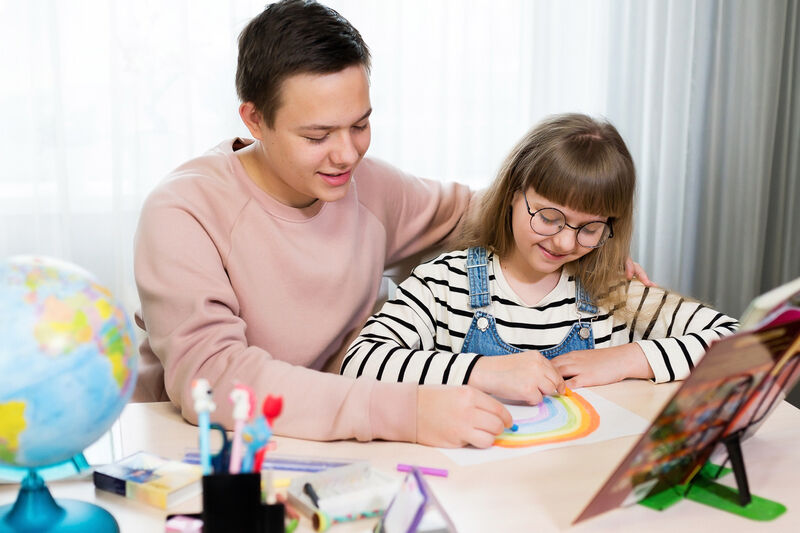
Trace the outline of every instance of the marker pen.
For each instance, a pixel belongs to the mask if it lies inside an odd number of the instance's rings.
[[[318,496],[316,492],[311,484],[307,482],[303,485],[303,489],[304,493],[308,495],[315,507],[319,508],[319,500]]]
[[[426,475],[430,475],[442,477],[448,477],[448,470],[444,469],[425,467],[418,466],[414,466],[419,472]],[[412,465],[404,464],[400,463],[396,467],[397,471],[404,472],[410,472],[412,468]]]

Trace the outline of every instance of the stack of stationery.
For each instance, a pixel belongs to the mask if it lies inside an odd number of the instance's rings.
[[[146,452],[139,452],[114,463],[96,468],[93,474],[93,481],[97,488],[118,494],[164,509],[178,502],[200,493],[201,470],[198,466],[166,459]]]

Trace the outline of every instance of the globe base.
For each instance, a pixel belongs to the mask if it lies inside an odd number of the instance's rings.
[[[55,500],[50,493],[44,482],[35,470],[31,470],[23,481],[15,504],[0,506],[0,533],[77,533],[89,531],[101,533],[119,533],[118,523],[109,512],[96,505],[81,501],[65,499]]]

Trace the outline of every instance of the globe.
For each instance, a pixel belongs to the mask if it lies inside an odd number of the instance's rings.
[[[19,256],[0,262],[0,464],[31,469],[23,483],[18,502],[26,486],[44,488],[44,483],[36,475],[35,469],[67,460],[80,453],[110,428],[131,396],[137,375],[137,359],[133,329],[125,311],[93,276],[81,267],[59,260],[45,257]],[[13,517],[14,509],[7,513],[0,506],[0,528]],[[24,530],[17,523],[16,530]]]

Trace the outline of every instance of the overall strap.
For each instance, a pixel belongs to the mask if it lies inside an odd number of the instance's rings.
[[[593,314],[597,314],[598,308],[593,303],[589,295],[585,290],[582,285],[579,278],[576,275],[575,279],[576,291],[576,303],[579,311]]]
[[[489,281],[487,266],[487,252],[485,248],[481,247],[472,247],[468,249],[467,258],[467,270],[469,285],[470,306],[474,309],[484,307],[490,304],[490,299],[488,287]]]

